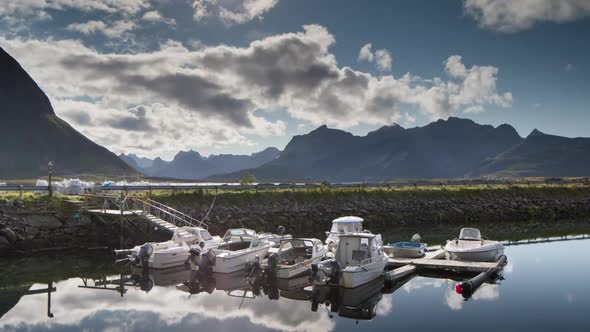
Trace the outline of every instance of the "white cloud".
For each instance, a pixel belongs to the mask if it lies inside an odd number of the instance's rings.
[[[64,10],[73,9],[85,12],[98,11],[109,13],[130,14],[134,14],[151,6],[148,0],[2,0],[0,3],[0,16],[10,16],[14,15],[27,16],[32,16],[45,15],[49,15],[48,10]]]
[[[359,53],[358,59],[359,61],[363,61],[372,62],[374,59],[374,55],[372,52],[371,47],[372,49],[372,44],[370,43],[368,43],[362,47]]]
[[[562,23],[572,21],[586,16],[590,16],[590,1],[586,0],[520,0],[516,1],[512,0],[464,0],[464,8],[466,13],[475,19],[482,28],[490,29],[503,32],[514,32],[524,30],[530,28],[538,23],[545,22],[553,22]]]
[[[312,125],[326,124],[345,129],[361,124],[379,125],[405,119],[410,122],[420,113],[431,119],[445,118],[466,109],[477,110],[487,105],[507,107],[513,102],[510,92],[499,94],[496,89],[498,68],[490,66],[464,66],[460,57],[450,57],[445,64],[465,68],[459,77],[451,75],[449,81],[439,78],[425,79],[407,73],[400,78],[389,75],[376,76],[337,65],[336,56],[328,50],[337,40],[322,26],[308,25],[301,32],[276,35],[257,40],[245,47],[205,46],[190,50],[177,41],[167,41],[157,51],[128,54],[102,54],[73,40],[42,40],[0,39],[7,51],[17,58],[49,95],[58,113],[75,123],[82,132],[113,150],[155,155],[162,146],[172,146],[177,150],[201,146],[238,145],[252,145],[248,136],[271,136],[284,134],[287,126],[282,120],[268,121],[262,115],[273,110],[286,110],[291,118]],[[144,137],[149,147],[133,146]],[[89,118],[80,114],[80,109],[89,110]]]
[[[480,105],[474,105],[476,106],[471,106],[466,108],[463,112],[464,113],[470,113],[474,114],[481,113],[485,112],[485,109]]]
[[[387,71],[391,70],[392,62],[393,61],[391,56],[389,52],[385,49],[380,49],[375,52],[375,56],[377,68],[381,71]]]
[[[208,17],[216,17],[228,26],[245,23],[257,18],[261,19],[263,14],[269,11],[276,6],[279,0],[193,0],[194,16],[195,20],[201,20]]]
[[[150,11],[145,13],[142,17],[143,20],[149,22],[159,22],[164,23],[171,26],[176,26],[176,22],[174,19],[170,18],[166,18],[162,16],[159,12],[154,10],[155,11]]]
[[[385,49],[379,49],[372,53],[372,44],[367,42],[361,49],[359,53],[358,60],[359,62],[362,61],[372,62],[375,61],[377,69],[380,71],[387,71],[391,70],[393,60],[389,51]]]
[[[107,24],[102,21],[98,21],[94,20],[83,23],[73,23],[67,26],[66,29],[72,31],[76,31],[86,35],[98,34],[102,34],[109,38],[118,39],[123,39],[128,36],[128,32],[132,31],[138,27],[135,22],[126,20],[122,21],[117,21],[111,24]]]
[[[458,55],[454,55],[450,57],[449,57],[445,63],[445,69],[448,74],[453,77],[462,78],[466,77],[467,75],[467,70],[465,66],[462,62],[462,57]]]

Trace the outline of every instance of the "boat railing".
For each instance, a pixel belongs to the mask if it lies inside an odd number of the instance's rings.
[[[199,220],[191,216],[173,208],[156,201],[148,197],[147,201],[152,204],[160,208],[168,211],[174,214],[183,218],[184,218],[191,223],[203,228],[208,228],[208,225],[206,224],[201,220]]]
[[[140,208],[143,212],[151,214],[161,219],[169,221],[179,226],[200,227],[208,230],[208,225],[201,221],[187,215],[177,210],[156,201],[149,199],[145,200],[134,197],[132,198],[136,208]]]

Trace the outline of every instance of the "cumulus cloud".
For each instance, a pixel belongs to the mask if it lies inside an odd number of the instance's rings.
[[[464,66],[461,56],[452,56],[444,62],[449,78],[425,79],[408,73],[399,78],[389,75],[376,76],[339,65],[329,49],[337,40],[326,28],[318,25],[307,25],[300,32],[280,34],[257,40],[245,47],[219,46],[203,46],[197,49],[188,49],[175,40],[163,43],[158,51],[129,54],[102,54],[74,40],[0,40],[3,46],[19,60],[49,95],[58,113],[78,124],[83,133],[114,150],[155,155],[160,145],[174,146],[177,150],[209,145],[251,145],[249,135],[264,136],[283,135],[287,129],[284,121],[267,121],[263,114],[277,110],[286,110],[291,118],[313,125],[327,124],[334,127],[347,128],[361,124],[380,125],[402,119],[413,120],[417,111],[432,119],[445,118],[463,110],[474,111],[490,105],[508,107],[512,101],[511,92],[499,93],[496,88],[498,68],[491,66]],[[130,143],[144,138],[153,145],[150,151],[133,150]],[[81,117],[79,109],[87,109],[91,118]]]
[[[176,22],[174,19],[170,18],[166,18],[162,16],[159,12],[154,10],[155,11],[150,11],[143,14],[142,18],[144,21],[151,22],[159,22],[164,23],[171,26],[176,26]]]
[[[194,18],[197,20],[201,20],[208,17],[215,17],[219,19],[228,26],[245,23],[257,18],[261,19],[263,14],[271,10],[280,0],[194,0],[193,4],[194,12]]]
[[[392,58],[388,50],[384,49],[380,49],[375,52],[375,58],[376,64],[378,69],[382,71],[387,71],[391,70],[392,62]]]
[[[545,22],[553,22],[562,23],[572,21],[583,17],[590,16],[590,2],[586,0],[521,0],[517,1],[509,0],[464,0],[464,9],[466,14],[474,18],[482,28],[505,32],[514,32],[524,30],[530,28],[538,23]]]
[[[371,62],[375,61],[376,66],[379,71],[387,71],[391,70],[393,60],[389,51],[385,49],[380,49],[373,52],[371,43],[366,43],[361,49],[358,57],[358,61],[364,61]]]
[[[137,26],[135,22],[125,20],[121,21],[117,21],[113,23],[108,24],[101,21],[95,20],[82,23],[73,23],[67,26],[66,29],[72,31],[76,31],[81,33],[85,35],[101,34],[109,38],[122,39],[128,36],[129,32],[137,28]]]
[[[362,47],[359,53],[358,59],[359,61],[363,61],[372,62],[374,59],[374,55],[371,49],[372,49],[372,44],[370,43],[368,43]]]
[[[39,16],[40,14],[50,16],[48,11],[53,10],[64,10],[73,9],[85,12],[91,12],[96,11],[108,13],[131,14],[135,14],[142,10],[150,7],[149,0],[25,0],[4,0],[0,2],[0,16],[11,16],[15,15],[24,16]]]

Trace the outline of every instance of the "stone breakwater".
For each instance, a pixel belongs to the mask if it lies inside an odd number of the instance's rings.
[[[488,238],[505,239],[539,237],[583,232],[590,233],[590,187],[558,187],[554,188],[523,188],[467,190],[396,190],[348,191],[335,190],[317,191],[281,191],[222,193],[217,195],[215,204],[206,221],[212,234],[221,236],[229,228],[246,227],[261,231],[275,231],[279,225],[287,227],[288,232],[296,236],[311,236],[323,239],[333,219],[346,215],[356,215],[365,218],[365,227],[384,236],[387,241],[406,240],[416,231],[433,244],[458,235],[458,228],[465,226],[479,227]],[[119,217],[91,215],[62,208],[40,207],[28,208],[16,201],[0,201],[0,253],[41,251],[51,249],[107,247],[128,247],[150,241],[165,241],[171,236],[162,230],[156,230],[140,217],[121,223]],[[203,217],[211,205],[214,195],[197,192],[156,195],[154,199],[199,219]]]
[[[366,226],[372,230],[385,233],[389,230],[398,229],[426,230],[438,227],[455,228],[467,225],[524,225],[535,227],[543,226],[556,228],[564,224],[588,225],[590,221],[590,187],[557,190],[537,188],[524,189],[445,191],[374,191],[342,192],[336,191],[308,194],[300,192],[266,192],[246,194],[220,194],[207,220],[211,232],[217,234],[224,232],[227,228],[244,226],[258,230],[273,231],[280,225],[287,227],[289,232],[302,236],[321,236],[323,232],[329,230],[333,219],[345,215],[356,215],[364,218]],[[155,199],[174,207],[197,218],[203,218],[213,198],[195,193],[181,194],[156,197]]]
[[[65,210],[27,209],[20,201],[0,201],[0,254],[21,254],[34,252],[54,250],[127,247],[153,240],[166,240],[171,237],[162,231],[157,231],[144,220],[134,219],[123,222],[117,217],[109,217],[86,214],[78,211]]]

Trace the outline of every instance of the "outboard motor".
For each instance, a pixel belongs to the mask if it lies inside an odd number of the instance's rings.
[[[145,243],[141,248],[138,255],[137,255],[135,259],[135,263],[139,265],[140,263],[143,267],[147,268],[149,259],[153,253],[153,246],[149,243]]]
[[[286,228],[283,226],[281,225],[277,227],[276,234],[281,235],[282,235],[286,232]]]
[[[330,283],[339,283],[342,272],[341,266],[340,265],[338,261],[334,260],[333,259],[330,263]]]
[[[411,242],[418,243],[420,243],[422,240],[421,236],[419,236],[421,235],[417,233],[413,235],[411,239]]]
[[[271,254],[267,261],[267,265],[266,272],[267,272],[269,276],[276,277],[278,264],[279,262],[279,255],[276,253],[272,253],[274,254]]]
[[[198,268],[202,273],[207,274],[212,272],[212,268],[215,264],[215,254],[210,250],[203,254],[201,255],[198,264]]]

